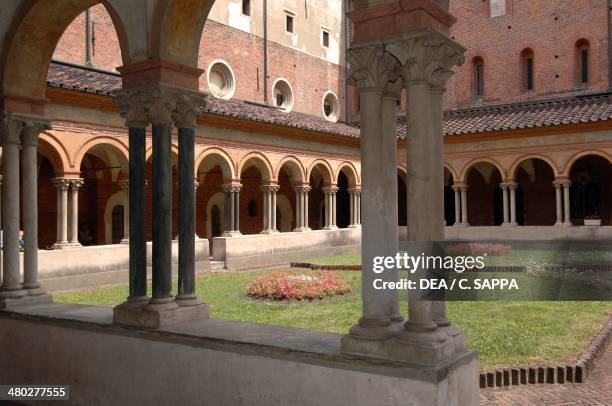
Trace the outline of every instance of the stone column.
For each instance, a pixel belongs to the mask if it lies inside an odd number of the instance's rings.
[[[52,181],[57,190],[57,240],[53,247],[55,249],[63,249],[68,247],[68,190],[70,186],[70,180],[67,178],[61,177],[52,179]]]
[[[78,191],[83,184],[83,179],[79,178],[74,179],[70,179],[70,185],[68,193],[68,245],[71,247],[80,247],[81,245],[78,240]]]
[[[49,123],[45,120],[38,120],[34,121],[26,121],[22,139],[23,175],[23,204],[24,226],[24,289],[32,296],[40,296],[46,293],[40,286],[38,282],[38,178],[38,158],[37,154],[38,140],[39,135],[42,130],[49,127]]]
[[[296,196],[296,227],[294,231],[299,232],[309,231],[308,224],[308,195],[312,187],[306,185],[295,186]]]
[[[3,149],[2,162],[2,226],[3,235],[2,264],[2,284],[0,292],[0,308],[4,307],[7,301],[24,297],[28,294],[23,288],[20,275],[19,217],[20,213],[19,206],[19,149],[24,123],[8,113],[4,113],[3,123],[2,145]]]
[[[458,226],[461,225],[461,197],[460,186],[454,185],[453,184],[452,188],[454,192],[454,197],[455,221],[454,226]]]
[[[461,199],[461,225],[464,226],[469,226],[467,208],[467,191],[469,187],[468,185],[463,185],[460,187]]]
[[[361,188],[359,187],[349,188],[348,190],[350,198],[350,223],[349,228],[356,228],[360,226],[359,211],[360,202]]]
[[[264,207],[263,211],[264,215],[264,223],[263,227],[262,234],[266,234],[277,233],[278,231],[276,228],[276,195],[281,186],[274,184],[270,184],[268,185],[264,185],[261,187],[264,197]]]
[[[123,226],[124,224],[123,231],[123,237],[119,244],[129,244],[129,203],[130,199],[129,198],[129,179],[124,179],[119,181],[119,186],[124,192],[124,203],[123,208],[124,206]]]
[[[572,182],[568,180],[564,180],[561,184],[562,184],[563,190],[564,214],[564,219],[563,226],[572,226],[570,207],[570,190]]]
[[[509,225],[512,226],[516,226],[518,225],[517,221],[516,210],[516,192],[518,185],[517,183],[512,182],[507,185],[509,191],[510,205],[510,221]]]
[[[329,186],[322,189],[325,197],[325,214],[326,212],[325,221],[325,225],[324,230],[333,230],[337,229],[336,220],[336,210],[335,197],[339,189],[338,187],[334,186]]]
[[[172,116],[178,129],[179,153],[178,173],[179,191],[179,260],[177,305],[182,306],[200,305],[201,301],[197,297],[195,290],[195,239],[196,235],[195,224],[196,205],[194,179],[194,159],[196,118],[200,115],[200,108],[205,105],[203,96],[198,93],[180,95],[177,103],[177,107]]]
[[[563,225],[562,196],[562,186],[560,181],[553,181],[553,185],[555,189],[556,212],[556,221],[555,226],[559,226]]]
[[[393,278],[396,273],[391,270],[378,274],[373,271],[374,258],[388,254],[395,255],[398,243],[397,182],[396,159],[387,159],[397,156],[395,131],[396,125],[396,95],[387,93],[387,83],[399,81],[399,63],[394,57],[387,53],[382,45],[365,45],[347,50],[347,59],[351,67],[350,81],[358,89],[361,108],[361,134],[360,139],[361,161],[361,183],[364,215],[362,221],[362,314],[359,320],[342,339],[342,351],[352,353],[377,354],[385,353],[384,344],[397,330],[397,326],[392,323],[391,316],[401,317],[401,313],[395,315],[393,297],[386,292],[376,290],[373,283],[377,279]],[[332,188],[324,188],[326,203],[331,200]]]
[[[195,201],[194,206],[194,223],[195,227],[194,232],[195,240],[199,239],[197,232],[197,191],[199,187],[200,184],[198,178],[196,177],[194,181],[194,197]]]
[[[502,190],[502,194],[503,216],[503,221],[502,225],[505,226],[509,225],[510,221],[509,216],[509,206],[508,185],[503,183],[499,185]]]

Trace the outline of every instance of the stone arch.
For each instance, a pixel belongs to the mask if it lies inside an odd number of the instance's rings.
[[[310,182],[310,178],[314,170],[318,169],[321,174],[323,178],[324,185],[328,185],[332,184],[336,177],[332,168],[328,161],[321,159],[317,159],[310,165],[307,171],[307,178]]]
[[[123,18],[126,14],[118,12],[118,8],[130,8],[117,0],[72,0],[60,2],[52,0],[42,0],[34,2],[23,2],[15,8],[12,21],[5,36],[2,52],[2,66],[0,66],[2,78],[2,94],[15,97],[8,107],[5,99],[5,109],[30,113],[41,114],[44,103],[48,67],[57,43],[71,22],[86,9],[99,3],[103,4],[111,17],[118,37],[124,63],[128,61],[130,53],[128,44],[130,37],[127,33]],[[137,8],[133,6],[131,21]],[[32,111],[32,105],[36,106],[36,111]]]
[[[206,170],[218,166],[221,168],[224,180],[229,180],[237,178],[237,177],[234,171],[235,165],[230,156],[224,151],[222,149],[213,147],[205,150],[196,157],[195,162],[196,178],[203,180],[206,174]],[[198,176],[203,173],[203,176]]]
[[[125,195],[126,191],[122,190],[115,193],[108,199],[105,206],[104,215],[104,240],[106,245],[112,244],[112,212],[115,206],[124,206],[125,202]],[[125,206],[123,210],[128,210]]]
[[[463,175],[464,182],[468,185],[467,196],[467,211],[468,221],[471,225],[478,226],[491,226],[503,224],[503,201],[502,190],[500,186],[504,179],[504,172],[500,171],[500,166],[496,165],[495,161],[488,159],[480,159],[466,166],[466,171]]]
[[[555,225],[555,215],[556,209],[555,194],[555,190],[553,186],[554,181],[558,174],[555,165],[546,157],[535,154],[521,157],[513,164],[509,173],[511,179],[517,186],[515,192],[515,203],[516,221],[519,225],[536,226]]]
[[[106,162],[112,167],[116,169],[112,170],[114,180],[118,179],[119,172],[128,173],[128,162],[129,152],[127,146],[118,139],[109,137],[95,137],[81,146],[77,152],[73,161],[75,170],[79,172],[85,156],[87,153],[98,156]]]
[[[493,159],[487,158],[476,158],[465,165],[459,175],[456,179],[461,181],[467,184],[467,177],[471,169],[473,169],[477,164],[487,163],[492,165],[498,170],[502,177],[502,179],[506,179],[506,173],[503,167],[500,163]]]
[[[452,165],[448,163],[444,163],[444,169],[449,173],[452,178],[453,182],[457,182],[459,178],[460,179],[455,169]]]
[[[303,183],[307,181],[305,177],[306,171],[303,164],[297,157],[293,156],[284,156],[278,164],[275,171],[275,178],[279,179],[281,171],[284,167],[291,176],[293,182],[299,182]]]
[[[358,172],[354,165],[350,162],[346,161],[340,164],[337,171],[336,176],[335,183],[338,183],[338,179],[341,172],[346,175],[349,181],[349,187],[354,187],[360,184],[360,180],[358,174]]]
[[[586,151],[582,151],[575,154],[567,161],[563,168],[561,175],[563,177],[569,177],[570,172],[572,167],[577,160],[586,156],[593,155],[599,156],[605,159],[612,164],[612,157],[607,153],[603,151],[595,150],[588,150]]]
[[[251,166],[255,166],[259,170],[264,181],[271,181],[274,173],[272,166],[270,162],[266,156],[258,152],[251,152],[242,158],[238,165],[237,175],[241,177],[243,171],[247,168]]]
[[[68,154],[63,144],[53,135],[46,132],[42,132],[39,137],[38,152],[49,160],[56,175],[60,175],[69,171],[70,165]]]
[[[514,161],[510,167],[510,169],[508,172],[508,179],[516,179],[516,173],[520,166],[526,161],[532,159],[538,159],[547,163],[550,167],[554,173],[555,177],[559,176],[559,172],[557,167],[553,161],[549,158],[543,155],[537,154],[529,154],[520,157]]]

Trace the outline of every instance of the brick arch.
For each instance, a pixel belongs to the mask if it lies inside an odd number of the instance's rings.
[[[533,159],[538,159],[543,161],[547,163],[554,173],[555,177],[559,176],[559,171],[555,163],[549,158],[543,155],[537,154],[527,154],[529,155],[524,155],[515,160],[511,166],[508,172],[508,179],[513,180],[516,178],[516,173],[521,164],[528,160]]]
[[[278,179],[280,175],[280,171],[282,170],[284,166],[288,167],[294,181],[298,182],[307,183],[307,179],[305,178],[306,170],[302,162],[295,156],[290,155],[283,157],[276,167],[274,178]]]
[[[453,178],[453,182],[458,182],[458,181],[460,178],[455,169],[450,163],[444,163],[444,169],[448,171],[452,177]]]
[[[497,161],[490,158],[476,158],[465,165],[459,174],[456,180],[461,180],[462,182],[467,183],[467,177],[471,169],[476,165],[480,163],[488,163],[492,165],[500,172],[502,179],[506,179],[506,171],[504,171],[503,166]]]
[[[274,175],[274,171],[272,166],[270,162],[266,156],[258,152],[252,152],[245,155],[240,161],[236,173],[238,176],[236,177],[241,177],[243,172],[247,166],[247,165],[251,160],[260,172],[263,180],[268,181],[272,180]]]
[[[230,156],[221,148],[212,147],[206,149],[197,156],[195,160],[195,164],[196,178],[198,174],[201,166],[206,164],[207,160],[211,160],[215,164],[221,167],[224,179],[230,180],[237,178],[235,171],[235,164]]]
[[[334,176],[334,172],[331,166],[327,160],[323,159],[318,159],[313,161],[309,167],[307,171],[307,178],[310,182],[310,177],[314,169],[318,167],[323,168],[323,170],[319,169],[323,177],[324,184],[328,185],[332,184],[334,179],[336,179],[336,176]]]
[[[561,177],[569,177],[571,169],[574,163],[581,158],[588,156],[599,156],[607,160],[612,165],[612,157],[607,153],[603,151],[595,150],[588,150],[586,151],[582,151],[577,153],[570,158],[566,163],[561,174],[560,173]]]
[[[49,160],[56,175],[60,175],[70,171],[71,163],[68,156],[68,152],[63,144],[59,139],[49,132],[42,132],[39,137],[38,151]]]
[[[353,163],[347,161],[340,163],[336,172],[335,183],[338,183],[338,179],[342,171],[347,177],[349,181],[349,187],[353,187],[360,184],[359,174],[356,168]]]
[[[74,170],[79,171],[86,154],[96,147],[102,147],[111,148],[114,152],[119,154],[118,157],[121,165],[121,169],[127,172],[129,155],[128,147],[122,142],[116,138],[103,136],[101,137],[96,137],[84,143],[78,150],[75,155],[73,160],[74,164],[73,166]]]
[[[42,114],[46,89],[46,83],[48,68],[57,43],[70,23],[81,13],[90,7],[100,3],[104,5],[110,15],[116,30],[124,59],[129,59],[129,37],[125,28],[123,14],[119,13],[115,5],[123,6],[116,0],[68,0],[64,1],[45,0],[23,2],[16,9],[9,24],[9,29],[4,38],[4,45],[1,56],[2,92],[5,97],[5,110]]]

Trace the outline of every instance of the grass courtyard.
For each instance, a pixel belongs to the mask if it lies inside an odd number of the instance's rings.
[[[499,366],[512,366],[567,362],[575,361],[590,338],[599,331],[608,314],[612,313],[612,302],[523,302],[449,302],[447,306],[449,318],[467,334],[470,347],[478,350],[480,366],[484,369]],[[246,288],[250,281],[266,272],[259,272],[221,273],[209,274],[197,277],[197,294],[211,305],[212,317],[258,323],[302,328],[325,332],[345,333],[355,322],[361,313],[360,284],[360,272],[339,272],[352,287],[352,294],[322,301],[285,303],[260,301],[247,297]],[[128,294],[127,286],[117,286],[93,290],[55,295],[55,301],[106,306],[113,306],[122,302]],[[360,262],[359,253],[349,253],[340,256],[314,259],[310,262],[333,264],[354,264]],[[402,295],[404,312],[407,306],[404,293]]]

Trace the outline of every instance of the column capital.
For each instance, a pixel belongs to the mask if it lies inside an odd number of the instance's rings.
[[[242,185],[240,184],[235,183],[231,183],[229,184],[224,184],[223,187],[224,192],[229,193],[233,193],[240,192],[242,188]]]
[[[71,178],[73,179],[69,179],[70,187],[73,190],[78,191],[84,184],[84,179],[82,178]]]
[[[149,122],[147,112],[148,93],[146,88],[142,87],[132,88],[122,89],[113,97],[113,101],[119,106],[120,114],[126,121],[126,126],[130,127],[145,128],[147,127]]]
[[[324,194],[328,195],[328,194],[332,195],[336,194],[339,190],[339,187],[335,186],[329,186],[321,188]]]
[[[469,187],[469,185],[461,183],[462,184],[456,184],[452,185],[452,189],[455,191],[461,191],[459,192],[466,191]]]
[[[177,128],[194,128],[196,125],[196,120],[200,115],[206,104],[206,95],[203,93],[193,91],[181,90],[176,95],[176,109],[171,114]]]
[[[355,194],[360,195],[361,193],[361,186],[354,186],[356,187],[351,187],[346,190],[350,193],[348,194]]]
[[[4,112],[2,116],[2,133],[1,142],[2,146],[9,145],[20,145],[21,141],[21,133],[24,125],[23,121],[17,119],[17,115],[13,113],[9,112]]]
[[[266,185],[262,185],[261,188],[262,191],[272,192],[275,193],[279,191],[280,187],[280,185],[276,184],[268,184]]]
[[[500,183],[500,187],[509,189],[510,190],[516,190],[518,187],[518,183],[510,181],[506,182],[504,182]]]
[[[555,179],[553,182],[553,186],[558,187],[571,187],[572,185],[572,181],[568,179]]]
[[[312,189],[313,188],[309,185],[298,185],[294,187],[294,189],[296,192],[307,193],[311,191]]]
[[[71,184],[71,179],[63,177],[57,177],[59,178],[55,178],[51,179],[52,184],[59,190],[68,190]]]
[[[381,43],[361,45],[352,47],[346,51],[346,58],[350,65],[349,76],[349,83],[357,88],[361,91],[366,91],[370,90],[383,92],[388,82],[395,82],[399,80],[401,76],[401,66],[399,62],[395,57],[385,50],[385,46]]]
[[[384,41],[386,48],[402,63],[401,75],[407,84],[422,83],[427,83],[435,89],[443,90],[447,81],[453,74],[452,68],[464,64],[464,54],[466,49],[439,30],[431,27],[427,27],[404,33]]]

